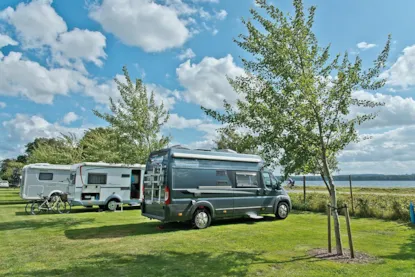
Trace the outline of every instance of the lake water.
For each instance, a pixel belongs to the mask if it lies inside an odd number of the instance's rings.
[[[415,181],[380,181],[382,180],[376,181],[353,181],[352,179],[352,186],[355,187],[381,187],[388,188],[392,187],[401,188],[415,188]],[[306,186],[324,186],[324,182],[320,181],[310,181],[306,180]],[[336,186],[343,187],[349,186],[349,181],[335,181]],[[296,181],[295,184],[296,187],[301,187],[303,186],[303,182],[301,181]]]

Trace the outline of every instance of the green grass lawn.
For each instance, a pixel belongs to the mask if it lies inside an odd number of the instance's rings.
[[[19,197],[20,188],[0,188],[0,205],[14,203],[21,203],[26,202]]]
[[[149,220],[141,216],[140,210],[127,210],[113,213],[78,210],[71,214],[65,215],[54,214],[34,216],[24,215],[24,205],[2,205],[0,209],[0,276],[176,276],[355,276],[415,276],[415,229],[407,225],[395,222],[372,219],[352,219],[352,225],[355,244],[355,249],[377,257],[379,261],[369,264],[345,264],[320,260],[307,254],[310,249],[326,247],[326,216],[322,214],[308,213],[292,213],[285,221],[277,221],[271,217],[260,220],[229,220],[222,222],[214,222],[212,226],[204,230],[193,230],[182,224],[167,224],[163,230],[156,229],[160,222]],[[347,248],[346,232],[343,231],[343,242]],[[342,222],[343,230],[346,225]]]

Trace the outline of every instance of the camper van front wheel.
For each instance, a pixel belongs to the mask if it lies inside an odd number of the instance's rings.
[[[202,229],[206,228],[210,225],[211,221],[211,216],[209,212],[205,209],[198,209],[194,214],[192,222],[194,227],[198,229]]]
[[[109,201],[108,202],[106,206],[106,209],[111,211],[115,211],[117,208],[117,203],[120,202],[116,199],[112,199]]]
[[[278,205],[276,214],[276,218],[280,219],[284,219],[288,216],[289,210],[288,204],[285,202],[280,202]]]

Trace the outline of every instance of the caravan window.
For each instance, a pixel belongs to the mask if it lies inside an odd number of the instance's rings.
[[[257,172],[237,172],[236,175],[236,183],[237,187],[258,187],[258,185]]]
[[[101,173],[89,173],[88,176],[88,184],[106,184],[107,182],[107,174]]]
[[[53,180],[53,173],[39,173],[39,180]]]

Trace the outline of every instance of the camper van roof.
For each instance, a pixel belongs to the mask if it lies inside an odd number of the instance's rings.
[[[212,150],[208,151],[204,150],[192,150],[177,148],[172,148],[170,154],[171,152],[172,157],[182,158],[199,159],[215,160],[232,161],[246,162],[261,163],[263,162],[262,158],[258,155],[244,154],[229,152]]]
[[[37,169],[47,169],[64,170],[70,170],[71,166],[72,165],[60,165],[44,163],[34,163],[36,164],[31,164],[24,166],[24,168]]]
[[[144,168],[145,166],[146,165],[138,164],[119,164],[113,163],[95,162],[85,162],[81,163],[72,165],[72,168],[77,168],[80,166],[87,166],[106,167],[119,167],[136,168]]]

